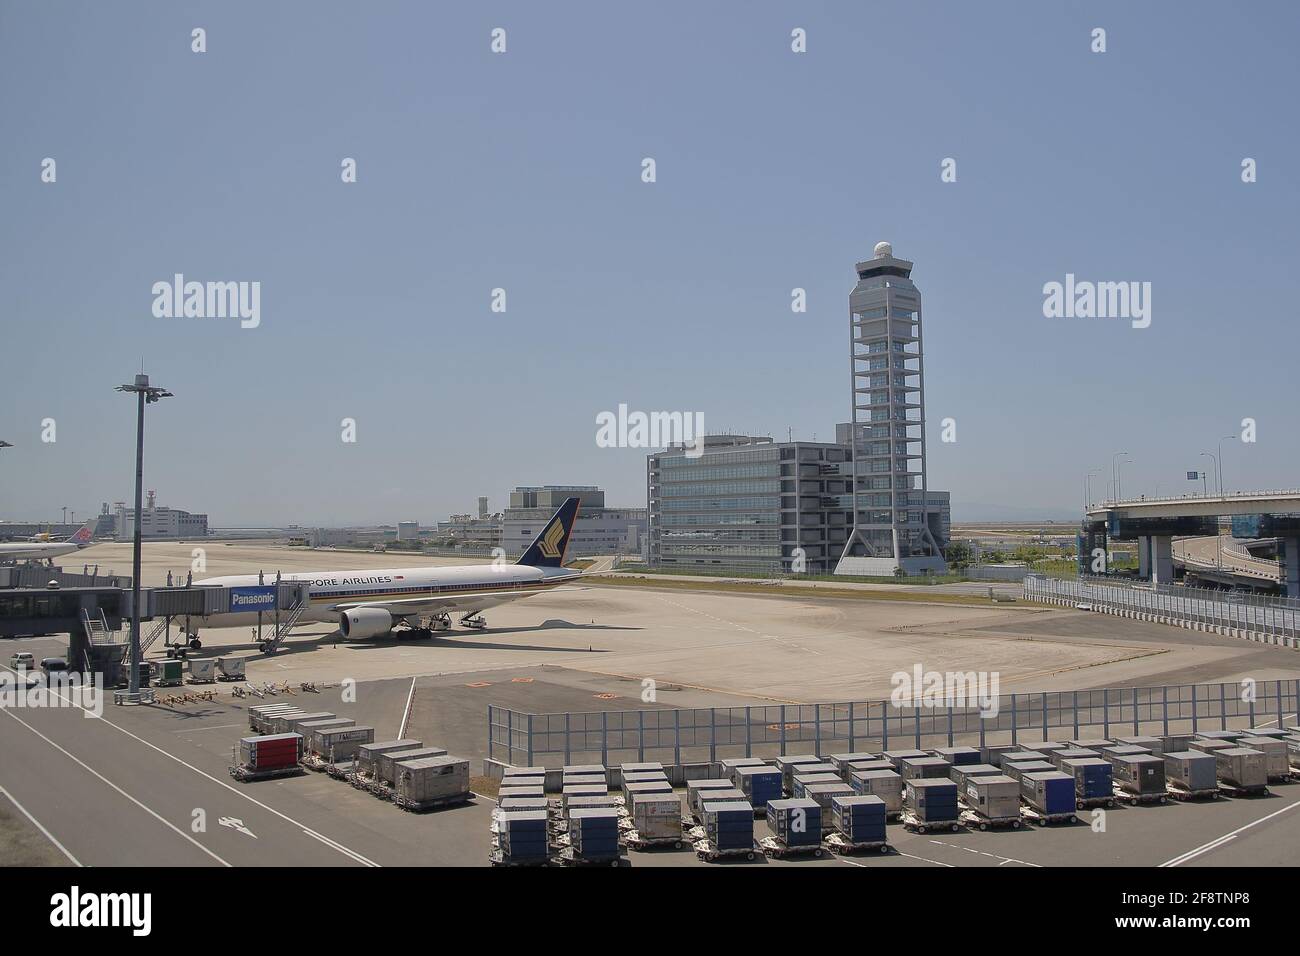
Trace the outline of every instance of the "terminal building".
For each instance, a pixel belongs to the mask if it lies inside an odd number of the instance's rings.
[[[140,525],[142,539],[183,539],[204,537],[208,536],[208,516],[156,505],[156,492],[151,490],[147,492],[147,499]],[[117,513],[116,532],[119,538],[133,538],[136,515],[134,508],[129,508],[123,503],[119,503]]]
[[[604,491],[597,486],[547,485],[517,487],[510,493],[510,504],[502,514],[501,546],[508,555],[521,555],[550,518],[568,497],[578,497],[580,501],[578,517],[570,539],[568,557],[621,554],[641,556],[647,524],[647,509],[606,507]]]

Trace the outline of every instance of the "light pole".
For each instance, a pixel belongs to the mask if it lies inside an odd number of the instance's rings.
[[[1225,436],[1219,440],[1218,445],[1219,464],[1218,477],[1218,488],[1219,496],[1222,497],[1224,493],[1223,484],[1223,479],[1221,466],[1222,456],[1222,442],[1225,440],[1235,440],[1236,436]]]
[[[150,385],[148,376],[142,373],[135,376],[134,384],[117,386],[117,391],[137,394],[137,414],[136,464],[135,479],[135,517],[133,531],[133,555],[132,616],[130,638],[130,665],[128,691],[128,701],[138,703],[140,699],[139,677],[140,659],[140,604],[142,487],[143,465],[143,441],[146,403],[155,403],[166,397],[172,397],[172,393],[163,388]]]
[[[1219,468],[1218,459],[1214,453],[1206,452],[1202,452],[1200,457],[1210,457],[1214,465],[1216,476],[1216,484],[1218,487],[1220,497],[1222,493],[1221,486],[1218,481]]]
[[[1122,496],[1121,475],[1122,469],[1120,466],[1119,460],[1122,456],[1126,457],[1130,454],[1126,451],[1122,451],[1112,455],[1112,479],[1114,483],[1114,496],[1116,501],[1120,500]]]
[[[1086,513],[1091,503],[1090,481],[1092,476],[1097,475],[1101,473],[1101,469],[1095,469],[1085,474],[1084,487],[1085,492],[1084,511]]]

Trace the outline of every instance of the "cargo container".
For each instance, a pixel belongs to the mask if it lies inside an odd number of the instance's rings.
[[[1287,779],[1290,775],[1290,770],[1287,749],[1287,744],[1285,740],[1268,737],[1243,737],[1238,742],[1239,747],[1258,750],[1264,753],[1266,757],[1265,763],[1267,776],[1270,781]]]
[[[1123,796],[1133,802],[1157,800],[1164,803],[1167,798],[1165,775],[1165,767],[1163,759],[1150,754],[1118,755],[1111,760],[1114,783]]]
[[[1158,736],[1140,735],[1116,737],[1116,744],[1140,747],[1148,752],[1158,756],[1163,756],[1163,738]]]
[[[735,789],[733,784],[729,780],[712,778],[688,781],[686,785],[686,800],[688,808],[694,813],[700,813],[699,801],[701,797],[712,791],[729,790]]]
[[[546,799],[544,788],[540,785],[517,785],[519,786],[502,787],[498,793],[498,799],[502,801],[514,798],[537,799]],[[383,781],[391,787],[394,781],[390,780]],[[398,766],[394,764],[394,775]]]
[[[319,731],[336,729],[355,726],[355,720],[348,718],[331,718],[323,720],[302,722],[296,725],[294,732],[300,733],[306,741],[311,741],[315,733]]]
[[[766,765],[766,761],[760,758],[754,757],[725,758],[719,762],[721,776],[735,783],[734,778],[734,769],[741,766],[757,766]]]
[[[956,784],[946,780],[929,778],[905,781],[904,790],[904,823],[910,829],[917,829],[923,833],[932,828],[941,826],[959,830],[959,812]]]
[[[978,748],[963,746],[955,746],[934,749],[930,752],[935,756],[948,761],[952,766],[973,765],[981,764],[981,752]]]
[[[948,778],[960,787],[969,777],[1002,775],[1001,769],[989,764],[977,763],[965,765],[954,765],[949,769]]]
[[[302,738],[297,733],[271,736],[253,736],[241,738],[235,763],[229,767],[230,774],[235,780],[246,781],[285,776],[302,772],[299,762],[302,756]]]
[[[284,721],[288,718],[299,716],[307,716],[307,712],[298,707],[290,707],[264,715],[259,721],[260,732],[275,734],[289,732]],[[318,715],[313,719],[327,719],[322,715]]]
[[[1293,770],[1300,770],[1300,737],[1291,737],[1285,741],[1287,748],[1289,764]]]
[[[603,765],[597,764],[589,765],[566,765],[562,767],[562,772],[564,776],[577,775],[589,775],[593,774],[606,775],[607,771]]]
[[[1234,742],[1244,736],[1249,736],[1248,731],[1238,730],[1218,730],[1216,731],[1197,731],[1197,737],[1204,740],[1221,740],[1230,742]]]
[[[333,719],[337,717],[336,713],[323,711],[317,712],[283,712],[270,717],[270,725],[275,733],[297,732],[298,725],[311,721]]]
[[[661,780],[634,782],[627,784],[624,789],[625,800],[630,801],[643,794],[673,794],[671,784],[665,779]]]
[[[1000,766],[1005,767],[1009,762],[1022,763],[1034,761],[1048,762],[1047,754],[1040,751],[1022,749],[1002,754]]]
[[[735,768],[734,775],[737,787],[755,808],[765,808],[769,801],[780,799],[783,793],[782,778],[781,771],[775,767],[753,766]]]
[[[668,783],[668,779],[664,771],[637,771],[633,772],[623,771],[620,775],[620,787],[626,795],[626,789],[629,784],[649,782],[654,783]]]
[[[608,788],[608,782],[607,777],[603,774],[567,774],[562,779],[562,786],[581,786],[585,785],[596,786],[603,788]]]
[[[655,844],[671,844],[679,848],[682,840],[682,817],[680,799],[674,794],[639,794],[633,800],[631,815],[637,836],[629,838],[629,844],[638,847]]]
[[[1020,795],[1038,821],[1044,823],[1059,821],[1075,822],[1076,798],[1076,780],[1071,774],[1055,771],[1025,773],[1020,780]]]
[[[618,809],[618,804],[614,792],[608,792],[604,795],[582,796],[570,797],[563,808],[563,812],[566,817],[576,809],[609,808]],[[664,795],[657,794],[652,796],[660,797]]]
[[[968,776],[959,789],[959,796],[975,817],[974,823],[983,831],[992,826],[1007,824],[1017,828],[1020,824],[1020,785],[1013,779],[1004,774]]]
[[[620,855],[619,832],[619,815],[616,810],[599,808],[573,810],[569,820],[569,836],[571,849],[575,857],[585,861],[617,861]]]
[[[395,791],[395,800],[402,809],[418,810],[467,801],[471,796],[469,788],[469,760],[451,756],[440,756],[402,762],[398,767]]]
[[[523,810],[532,811],[548,811],[548,800],[544,797],[507,797],[498,799],[498,810],[505,811]]]
[[[1022,751],[1037,752],[1044,754],[1044,760],[1051,752],[1066,749],[1071,745],[1063,742],[1042,740],[1025,741],[1021,740],[1018,744]]]
[[[702,792],[699,797],[697,816],[702,820],[706,817],[710,805],[719,804],[744,803],[748,804],[743,795],[738,789],[733,787],[725,790],[712,790]]]
[[[214,659],[209,658],[195,659],[188,659],[189,680],[194,683],[209,683],[215,681],[216,675],[216,664]]]
[[[890,761],[894,766],[895,770],[901,772],[902,762],[907,759],[925,757],[929,756],[926,752],[914,749],[898,749],[884,752],[882,757]]]
[[[562,787],[561,798],[561,807],[567,809],[570,800],[575,797],[605,796],[609,793],[608,788],[603,785],[570,785]]]
[[[374,741],[374,728],[369,726],[352,726],[315,731],[311,736],[310,752],[315,755],[336,765],[350,762],[354,759],[359,748]]]
[[[1144,747],[1121,744],[1117,743],[1109,747],[1103,748],[1100,754],[1102,758],[1112,762],[1120,757],[1125,757],[1143,755],[1151,755],[1151,751]]]
[[[269,705],[259,705],[248,709],[249,728],[262,733],[272,732],[271,721],[279,713],[303,713],[302,709],[296,705],[285,703],[278,703]]]
[[[1189,742],[1188,749],[1190,750],[1214,754],[1220,750],[1233,748],[1236,746],[1233,741],[1218,739],[1195,738]]]
[[[1056,769],[1053,765],[1045,760],[1012,761],[1004,759],[1002,769],[1004,774],[1014,779],[1018,782],[1025,773],[1033,773],[1050,772]]]
[[[1198,751],[1167,752],[1163,756],[1165,767],[1166,782],[1170,792],[1180,795],[1200,795],[1217,794],[1217,762],[1214,755]]]
[[[853,752],[847,753],[832,754],[826,760],[835,767],[836,772],[843,776],[847,765],[854,762],[880,760],[880,755],[867,752]]]
[[[614,782],[621,787],[625,775],[631,773],[659,772],[664,774],[665,770],[661,762],[624,762],[617,767],[617,777]]]
[[[1054,765],[1057,770],[1062,769],[1064,762],[1070,760],[1080,760],[1099,757],[1099,752],[1090,749],[1069,747],[1061,750],[1053,751],[1049,756],[1048,762]]]
[[[1099,757],[1087,757],[1062,761],[1059,771],[1071,775],[1074,780],[1076,806],[1080,809],[1101,804],[1111,806],[1114,798],[1113,771],[1111,763]]]
[[[395,783],[398,764],[402,762],[439,757],[448,755],[445,748],[435,747],[418,747],[411,750],[395,752],[382,752],[377,755],[375,761],[377,782],[391,787]],[[526,780],[512,779],[510,783],[502,782],[502,789],[525,786],[536,787],[538,794],[542,793],[542,787],[530,779]]]
[[[529,779],[536,778],[534,782],[540,782],[545,779],[547,772],[546,767],[532,766],[523,767],[517,766],[505,766],[502,773],[502,780],[519,779]]]
[[[1281,740],[1285,740],[1293,734],[1293,730],[1285,728],[1275,728],[1264,727],[1260,728],[1251,728],[1248,732],[1248,736],[1252,738],[1272,738]]]
[[[498,844],[504,862],[544,861],[548,858],[547,825],[547,815],[545,810],[511,810],[501,814],[498,824]]]
[[[222,680],[234,681],[245,679],[245,659],[241,657],[217,657],[216,665],[219,676]]]
[[[838,781],[833,783],[822,783],[810,784],[804,787],[804,796],[796,799],[816,801],[828,818],[831,811],[831,801],[836,796],[854,796],[854,789],[848,784]]]
[[[182,685],[184,677],[183,663],[180,659],[171,658],[158,661],[158,676],[155,684],[161,687]]]
[[[792,770],[791,783],[793,787],[794,780],[799,777],[826,774],[842,779],[838,768],[828,762],[820,762],[811,764],[802,764]]]
[[[1106,738],[1082,738],[1080,739],[1072,739],[1067,742],[1072,748],[1083,749],[1091,749],[1099,752],[1102,748],[1114,745],[1114,740]]]
[[[980,747],[981,762],[987,764],[1000,768],[1002,755],[1009,752],[1014,752],[1021,749],[1018,745],[1010,744],[1000,744],[996,745],[985,745]]]
[[[846,782],[851,782],[852,773],[876,770],[884,770],[895,771],[895,766],[892,761],[882,759],[851,762],[845,765],[841,777]]]
[[[944,758],[929,757],[908,758],[902,761],[900,773],[904,780],[930,778],[947,780],[952,764]]]
[[[808,785],[822,784],[845,783],[839,775],[832,773],[805,774],[795,774],[792,796],[801,799],[805,797]]]
[[[877,796],[840,796],[833,798],[831,821],[834,828],[852,848],[875,847],[884,848],[887,842],[887,821],[888,815],[884,801]]]
[[[369,776],[375,776],[377,772],[377,759],[380,754],[389,754],[414,750],[421,747],[421,741],[412,739],[401,739],[371,743],[358,748],[356,764],[356,768],[359,773]]]
[[[829,819],[829,800],[826,807],[811,798],[774,800],[766,806],[767,827],[780,845],[792,848],[812,848],[821,846],[823,818]]]
[[[782,773],[784,791],[790,792],[793,785],[793,777],[799,765],[812,765],[822,763],[821,759],[817,756],[812,754],[804,754],[800,755],[784,755],[776,757],[774,761],[777,767]]]
[[[1190,742],[1194,739],[1194,735],[1190,734],[1167,734],[1160,737],[1162,755],[1175,752],[1186,752],[1189,748]]]
[[[1216,750],[1214,754],[1217,764],[1217,778],[1230,789],[1247,793],[1258,793],[1266,790],[1267,778],[1267,766],[1265,752],[1252,748],[1231,747]]]
[[[743,800],[707,803],[704,812],[704,826],[707,840],[715,852],[726,854],[739,852],[752,858],[754,843],[754,814],[752,806]]]
[[[891,815],[901,812],[903,808],[903,780],[897,772],[890,770],[854,772],[849,780],[854,794],[862,796],[873,795],[881,798],[886,805],[886,812]]]

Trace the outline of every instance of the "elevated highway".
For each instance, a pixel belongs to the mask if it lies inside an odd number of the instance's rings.
[[[1158,584],[1172,583],[1174,574],[1174,539],[1210,539],[1215,571],[1222,572],[1226,565],[1240,564],[1239,574],[1277,582],[1286,596],[1300,596],[1300,489],[1288,489],[1211,495],[1115,500],[1089,505],[1085,513],[1080,540],[1081,569],[1088,555],[1106,551],[1108,540],[1135,540],[1138,544],[1140,575]],[[1278,538],[1279,559],[1275,577],[1269,562],[1214,543],[1220,536],[1220,521],[1225,518],[1231,519],[1234,539]],[[1211,568],[1202,545],[1180,544],[1181,563],[1209,573]]]

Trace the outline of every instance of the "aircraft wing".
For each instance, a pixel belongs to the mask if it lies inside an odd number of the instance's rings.
[[[568,591],[585,590],[585,588],[561,587],[499,591],[470,592],[442,597],[423,597],[383,601],[368,601],[346,602],[332,605],[330,609],[339,612],[360,608],[376,608],[386,610],[395,618],[448,611],[460,611],[472,613],[528,596]]]

